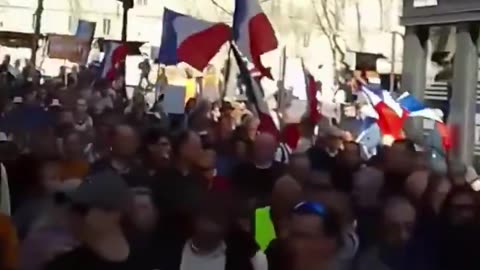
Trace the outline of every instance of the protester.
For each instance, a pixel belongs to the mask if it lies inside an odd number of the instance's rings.
[[[98,173],[107,170],[111,170],[121,175],[130,186],[149,186],[150,179],[147,173],[139,163],[136,156],[140,148],[140,142],[139,135],[135,129],[128,125],[119,124],[113,127],[110,133],[110,144],[111,150],[108,156],[103,159],[97,161],[90,167],[90,173]]]
[[[131,192],[124,180],[118,175],[113,172],[106,172],[90,176],[72,193],[68,195],[71,205],[72,222],[75,222],[76,232],[81,243],[78,247],[53,259],[45,268],[46,270],[69,269],[142,269],[142,262],[137,260],[131,256],[132,252],[129,244],[121,228],[121,221],[125,214],[131,199]]]
[[[238,166],[234,170],[232,176],[232,180],[237,189],[245,198],[254,200],[257,206],[263,206],[269,204],[272,191],[276,181],[284,174],[284,167],[281,163],[274,161],[274,157],[277,145],[276,139],[271,135],[266,133],[262,133],[257,135],[254,142],[252,156],[252,161]]]
[[[76,131],[73,131],[66,134],[63,138],[61,147],[62,149],[62,155],[63,157],[60,163],[60,176],[61,180],[66,181],[74,179],[82,179],[88,174],[89,170],[89,165],[84,154],[85,145],[80,134]]]
[[[151,128],[147,130],[143,140],[144,148],[144,164],[149,170],[149,174],[152,175],[159,173],[169,168],[171,164],[172,152],[170,139],[167,132],[163,130],[156,128]]]
[[[291,212],[289,231],[286,239],[277,243],[276,246],[270,246],[266,253],[269,261],[269,269],[273,270],[284,269],[329,269],[335,257],[336,251],[339,246],[341,235],[340,223],[333,213],[323,205],[319,203],[305,201],[296,205]]]
[[[164,269],[242,269],[267,270],[267,260],[265,254],[259,250],[258,246],[250,235],[239,229],[232,223],[230,210],[231,205],[228,201],[225,195],[214,194],[208,194],[200,203],[195,214],[194,221],[193,232],[189,239],[173,246],[178,248],[172,251],[172,256],[166,261],[167,265]]]
[[[112,46],[104,46],[105,63],[86,66],[62,66],[57,77],[50,78],[36,69],[34,63],[27,63],[19,75],[19,65],[11,66],[12,59],[8,54],[0,66],[0,152],[1,171],[0,202],[0,270],[52,270],[61,269],[154,270],[224,269],[253,270],[423,270],[480,269],[476,252],[480,239],[478,194],[473,190],[479,190],[478,177],[448,149],[449,134],[443,134],[439,143],[410,139],[382,113],[402,108],[402,118],[416,116],[400,98],[390,97],[388,92],[371,91],[383,101],[376,105],[371,101],[346,98],[357,117],[345,120],[336,111],[334,119],[325,114],[315,120],[312,113],[324,105],[308,99],[308,112],[296,122],[288,123],[287,118],[279,119],[279,125],[265,131],[267,117],[262,96],[264,79],[249,80],[242,66],[237,89],[221,89],[227,94],[238,89],[243,97],[220,97],[213,65],[208,65],[206,77],[198,77],[192,66],[185,69],[184,78],[173,78],[174,67],[160,67],[153,104],[151,94],[136,90],[127,94],[124,56],[134,52],[133,43],[129,42],[108,53]],[[185,82],[185,96],[180,98],[178,114],[167,113],[167,106],[174,106],[168,82]],[[360,98],[370,90],[366,75],[356,80],[346,70],[347,78],[340,79],[359,90],[351,93]],[[305,70],[308,91],[321,91],[313,84],[322,85]],[[140,66],[142,70],[140,85],[152,75],[146,59]],[[365,106],[376,112],[378,117],[364,115]],[[378,134],[370,134],[372,126],[378,126]],[[231,71],[224,67],[226,80]]]

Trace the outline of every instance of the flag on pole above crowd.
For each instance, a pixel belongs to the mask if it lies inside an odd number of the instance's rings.
[[[235,43],[242,54],[246,57],[249,62],[253,63],[256,69],[265,77],[272,78],[271,72],[261,63],[261,55],[274,50],[278,47],[278,42],[271,24],[261,7],[258,0],[235,0],[235,9],[233,21],[233,35]]]
[[[444,156],[446,156],[447,152],[453,147],[453,141],[451,129],[443,122],[443,113],[441,110],[428,107],[408,92],[404,92],[397,100],[404,110],[407,112],[409,117],[420,117],[431,120],[435,121],[434,129],[431,132],[430,137],[429,135],[430,146]]]
[[[361,89],[361,93],[365,96],[367,100],[374,109],[377,114],[378,114],[377,123],[381,132],[383,136],[391,136],[392,139],[395,140],[404,138],[403,131],[403,126],[405,122],[407,115],[399,104],[393,99],[388,91],[382,90],[373,90],[362,84]]]
[[[197,70],[202,71],[206,68],[211,59],[216,55],[222,46],[231,39],[231,28],[227,25],[223,23],[218,23],[210,22],[194,18],[190,16],[178,13],[169,9],[165,8],[163,18],[163,30],[161,44],[159,51],[158,59],[159,63],[167,65],[175,65],[181,62],[185,62]]]
[[[318,109],[319,103],[317,97],[317,85],[315,80],[313,76],[307,69],[305,66],[303,59],[302,60],[302,68],[304,73],[306,89],[307,105],[307,110],[308,116],[311,122],[315,124],[319,122],[321,117],[320,113]]]
[[[128,54],[128,48],[127,44],[124,44],[120,42],[114,41],[105,41],[104,46],[104,58],[102,64],[102,78],[105,78],[109,80],[114,80],[116,76],[119,71],[121,72],[122,65],[124,65]]]
[[[425,105],[408,92],[404,92],[397,100],[401,107],[405,109],[408,113],[409,117],[422,117],[426,119],[435,120],[433,121],[443,122],[441,110],[426,107]]]

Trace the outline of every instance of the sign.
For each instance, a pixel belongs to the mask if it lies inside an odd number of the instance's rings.
[[[90,41],[88,40],[78,38],[75,36],[63,35],[59,35],[53,34],[48,36],[48,56],[51,58],[61,59],[65,59],[75,63],[82,64],[86,64],[88,57],[90,49]]]
[[[423,7],[427,7],[436,6],[438,5],[438,1],[436,0],[414,0],[413,6],[416,8]]]
[[[186,88],[183,86],[178,86],[168,85],[165,89],[163,93],[164,93],[164,98],[162,103],[164,111],[167,113],[172,114],[183,114],[185,111],[185,104]]]

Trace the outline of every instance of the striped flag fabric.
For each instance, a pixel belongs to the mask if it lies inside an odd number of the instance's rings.
[[[114,80],[117,73],[122,67],[121,66],[125,64],[126,58],[128,54],[128,46],[120,42],[109,41],[104,44],[104,52],[105,52],[103,61],[102,66],[102,78],[105,78],[109,80]]]
[[[409,116],[410,117],[421,117],[439,122],[443,122],[442,116],[439,110],[427,107],[420,101],[408,92],[404,92],[397,100],[403,109],[405,109]]]
[[[313,123],[317,123],[320,121],[321,115],[318,109],[319,103],[317,97],[317,91],[316,82],[313,76],[307,69],[302,59],[301,65],[302,63],[302,68],[304,72],[306,89],[306,95],[308,104],[307,109],[308,116],[310,120]]]
[[[200,71],[204,70],[211,60],[225,43],[231,39],[231,29],[227,24],[205,21],[187,15],[181,14],[172,10],[165,8],[163,16],[163,29],[161,46],[159,50],[158,59],[159,63],[167,65],[175,65],[181,62],[185,62]]]
[[[261,59],[261,55],[274,50],[278,47],[278,42],[273,28],[269,20],[263,11],[258,0],[235,0],[235,8],[233,22],[233,37],[239,51],[247,58],[249,62],[253,63],[258,70],[262,75],[271,79],[273,78],[269,69],[263,66]]]
[[[366,98],[373,108],[378,115],[377,123],[381,132],[383,136],[391,136],[395,140],[404,138],[403,130],[403,126],[405,122],[407,115],[401,107],[393,98],[388,91],[380,90],[372,90],[362,84],[361,88],[361,92]]]

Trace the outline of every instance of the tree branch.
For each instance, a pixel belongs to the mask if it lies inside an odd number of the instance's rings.
[[[233,12],[230,11],[226,9],[215,0],[210,0],[213,5],[214,5],[225,13],[229,15],[233,15]]]
[[[322,11],[328,26],[331,30],[331,31],[335,33],[338,29],[336,29],[334,28],[329,16],[329,10],[327,5],[327,1],[329,0],[321,0],[321,3]],[[336,18],[335,14],[334,16],[334,20]]]
[[[321,17],[320,16],[317,10],[317,9],[316,5],[315,0],[311,0],[311,1],[313,8],[315,17],[320,28],[323,33],[329,38],[329,43],[330,41],[330,37],[333,35],[327,29],[327,28],[324,24]]]

